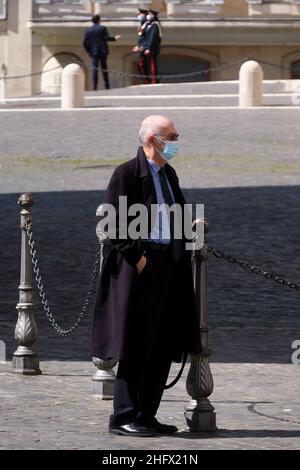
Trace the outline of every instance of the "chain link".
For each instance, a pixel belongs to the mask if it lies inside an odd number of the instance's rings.
[[[237,264],[244,269],[249,270],[255,274],[263,276],[264,278],[272,280],[280,284],[295,290],[300,290],[300,286],[295,283],[291,281],[286,280],[277,274],[268,272],[263,270],[256,266],[252,265],[245,261],[234,257],[233,256],[224,254],[223,252],[210,246],[209,245],[208,250],[216,257],[220,259],[224,259],[233,264]]]
[[[14,76],[10,76],[4,75],[1,77],[0,78],[4,80],[9,80],[20,79],[38,76],[41,75],[52,72],[59,69],[61,69],[65,66],[60,65],[50,69],[33,73],[29,74],[18,75]],[[66,65],[68,65],[67,63]]]
[[[274,63],[266,61],[257,57],[253,56],[247,56],[237,59],[236,61],[227,63],[223,63],[219,65],[202,70],[186,73],[166,74],[162,74],[155,76],[159,79],[190,78],[200,76],[207,73],[221,70],[238,65],[246,61],[250,60],[254,60],[261,64],[272,66],[276,68],[284,69],[293,72],[300,72],[300,67],[289,67]],[[29,74],[16,75],[14,76],[3,75],[0,79],[7,80],[11,80],[27,78],[45,74],[56,70],[61,69],[70,64],[72,62],[68,62],[47,70],[44,70]],[[114,70],[112,69],[106,69],[105,71],[112,75],[118,76],[126,78],[130,78],[143,79],[144,75]],[[76,63],[81,66],[83,65],[75,56],[72,63]],[[97,67],[90,66],[86,66],[85,69],[95,70]],[[102,67],[98,67],[98,71],[102,71]]]
[[[217,71],[231,67],[242,63],[249,58],[244,57],[230,63],[223,63],[206,69],[193,72],[186,73],[170,74],[160,74],[156,76],[159,79],[186,78],[190,78],[198,76],[212,72]],[[26,78],[41,75],[60,69],[62,69],[70,63],[71,62],[57,66],[48,70],[41,71],[29,74],[25,74],[16,76],[4,76],[0,78],[7,80]],[[118,70],[108,69],[103,70],[108,73],[112,76],[118,76],[126,78],[130,78],[143,79],[144,75],[133,73],[125,72]],[[102,71],[101,67],[86,66],[86,69]],[[75,63],[82,67],[82,65],[75,57],[72,63]]]
[[[33,271],[35,275],[38,291],[44,311],[50,323],[58,334],[62,336],[67,336],[72,334],[77,328],[80,324],[86,314],[89,303],[91,299],[95,294],[95,287],[97,276],[99,272],[100,264],[101,246],[97,251],[95,263],[92,275],[88,292],[86,297],[83,303],[80,314],[72,327],[68,329],[64,329],[60,327],[55,319],[47,300],[45,290],[43,285],[39,267],[39,262],[36,251],[35,246],[35,242],[33,238],[32,225],[29,219],[26,224],[26,229],[30,251],[32,257]]]
[[[239,65],[246,61],[250,59],[248,56],[246,57],[242,57],[233,62],[223,63],[206,69],[193,72],[184,73],[168,74],[158,74],[156,77],[159,79],[166,79],[166,80],[175,78],[180,79],[196,77],[205,74],[225,69]],[[1,78],[4,80],[8,80],[21,79],[45,74],[60,69],[62,69],[70,63],[70,62],[57,66],[48,70],[44,70],[29,74],[25,74],[16,76],[2,76]],[[131,73],[118,70],[108,69],[103,70],[108,73],[112,76],[117,76],[127,78],[143,79],[144,75],[139,74],[135,73]],[[97,68],[92,66],[86,66],[86,69],[102,71],[101,67]],[[82,67],[82,63],[78,62],[78,58],[74,58],[73,63],[76,63]],[[276,64],[268,64],[272,65],[276,66]]]
[[[156,79],[162,79],[160,80],[167,79],[165,80],[177,78],[176,79],[190,78],[200,76],[207,73],[212,72],[218,71],[241,64],[248,58],[244,57],[237,60],[233,62],[227,63],[223,63],[219,65],[205,69],[193,72],[184,73],[168,74],[160,74],[156,75]],[[118,76],[126,78],[132,78],[141,79],[145,78],[145,75],[114,70],[110,69],[104,70],[112,76]],[[97,68],[95,67],[90,67],[86,67],[94,70]],[[99,66],[98,71],[103,70]]]
[[[45,290],[43,285],[39,267],[39,262],[35,246],[35,242],[33,238],[32,225],[30,219],[26,223],[26,230],[30,251],[32,257],[33,271],[34,272],[39,294],[43,308],[49,321],[57,333],[62,336],[67,336],[72,334],[80,324],[86,314],[89,303],[95,292],[95,286],[100,267],[101,247],[97,250],[96,258],[88,292],[82,306],[81,312],[73,326],[67,330],[60,327],[54,317],[47,300]],[[224,259],[232,264],[236,264],[243,268],[263,277],[274,281],[291,289],[300,290],[300,286],[294,282],[286,280],[277,274],[265,271],[256,266],[251,264],[244,260],[241,260],[231,255],[227,255],[218,249],[208,246],[208,251],[214,255],[217,259]],[[193,255],[191,261],[194,265],[197,259]]]

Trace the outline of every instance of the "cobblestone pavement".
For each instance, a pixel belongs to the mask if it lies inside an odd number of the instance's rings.
[[[18,300],[20,237],[17,197],[23,191],[33,191],[38,201],[34,207],[34,229],[45,287],[59,323],[66,327],[73,324],[86,293],[97,246],[95,231],[97,220],[95,213],[114,167],[136,154],[138,124],[150,111],[72,112],[0,113],[0,185],[1,221],[0,244],[0,339],[6,342],[8,361],[16,347],[13,338],[16,315],[15,306]],[[209,242],[214,246],[292,280],[300,284],[299,257],[300,214],[299,210],[300,182],[298,109],[222,110],[203,110],[164,112],[174,119],[181,136],[181,155],[174,163],[188,202],[205,204],[205,212],[211,223]],[[293,421],[299,422],[299,365],[291,366],[292,342],[300,339],[299,293],[210,256],[209,261],[209,313],[211,357],[216,383],[213,397],[218,413],[219,427],[228,429],[214,438],[180,439],[180,445],[212,445],[235,448],[242,445],[299,446],[299,424],[285,422],[285,409],[292,409]],[[50,328],[36,297],[39,334],[37,349],[50,375],[37,378],[23,378],[7,374],[7,366],[0,366],[3,393],[11,400],[5,403],[5,428],[12,430],[11,438],[3,444],[18,447],[53,446],[80,447],[81,435],[86,432],[77,425],[80,418],[89,425],[85,447],[102,446],[104,441],[123,448],[136,445],[101,433],[111,405],[95,402],[90,395],[90,377],[94,370],[89,358],[90,313],[73,337],[61,338]],[[171,391],[176,397],[162,407],[162,418],[184,419],[175,414],[184,408],[185,392]],[[167,448],[171,444],[178,448],[178,439],[163,438],[158,441]],[[31,395],[42,411],[33,414],[29,403]],[[57,403],[62,401],[69,411],[63,416]],[[253,402],[261,415],[248,410]],[[37,443],[25,432],[31,427]],[[23,432],[18,429],[18,419],[24,420]],[[1,443],[9,435],[0,432]],[[69,412],[73,405],[78,416]],[[21,404],[26,402],[26,414]]]
[[[230,361],[291,363],[292,341],[300,339],[299,292],[279,285],[210,255],[209,262],[209,319],[211,330],[210,335],[213,354],[212,360],[218,362]],[[206,209],[206,214],[211,222],[210,243],[230,254],[236,255],[270,271],[274,271],[299,283],[299,238],[300,224],[299,209],[296,202],[299,198],[299,187],[276,187],[199,189],[185,189],[188,202],[204,202]],[[95,231],[96,221],[95,210],[104,195],[101,191],[37,192],[37,203],[34,207],[34,230],[44,283],[52,306],[59,323],[68,327],[75,321],[87,291],[97,246]],[[18,298],[20,237],[19,230],[19,219],[16,194],[0,195],[2,211],[1,254],[1,339],[6,341],[9,358],[14,350],[13,334],[16,317],[15,306]],[[91,318],[90,314],[71,338],[61,338],[50,328],[36,296],[39,333],[38,349],[43,359],[85,360],[89,358],[89,334]]]
[[[44,375],[36,377],[22,377],[11,374],[8,366],[2,366],[0,378],[1,415],[0,434],[0,449],[81,449],[124,450],[137,449],[173,451],[183,450],[226,449],[300,449],[300,412],[299,389],[295,379],[298,373],[297,366],[290,365],[240,364],[212,364],[215,386],[215,390],[212,396],[212,403],[216,410],[218,431],[214,433],[189,433],[184,416],[184,409],[190,399],[185,390],[185,382],[184,378],[172,389],[165,392],[158,416],[162,422],[178,425],[179,433],[173,436],[137,439],[120,436],[109,436],[107,428],[108,419],[112,409],[112,401],[101,401],[91,396],[91,378],[95,370],[91,364],[80,362],[46,362],[42,364]],[[174,365],[170,375],[174,377],[178,368]]]
[[[229,109],[217,110],[213,109],[172,111],[149,109],[142,110],[62,112],[63,111],[23,113],[18,111],[11,113],[0,113],[1,142],[0,140],[1,193],[7,193],[31,190],[38,191],[98,190],[105,188],[114,166],[135,156],[138,143],[137,137],[139,125],[142,119],[151,113],[164,113],[173,118],[180,133],[181,154],[174,165],[178,171],[183,187],[192,188],[299,185],[300,164],[298,154],[298,145],[300,138],[298,122],[300,107],[293,109],[269,109],[249,110]]]

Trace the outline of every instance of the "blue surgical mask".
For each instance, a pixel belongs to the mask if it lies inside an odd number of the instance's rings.
[[[137,21],[142,22],[144,19],[143,15],[138,15],[137,17]]]
[[[151,14],[149,14],[146,16],[146,20],[148,21],[152,21],[153,17]]]
[[[163,159],[167,161],[172,159],[176,157],[178,153],[179,149],[179,145],[177,141],[164,141],[161,139],[157,137],[155,137],[159,140],[165,143],[165,145],[163,151],[159,151],[160,154]]]

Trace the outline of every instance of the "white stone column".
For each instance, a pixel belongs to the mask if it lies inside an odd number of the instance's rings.
[[[22,78],[12,79],[6,82],[6,89],[7,97],[23,97],[32,95],[32,68],[32,32],[28,27],[27,22],[32,20],[32,0],[9,0],[7,4],[7,72],[8,76],[23,76]]]
[[[84,74],[82,68],[77,64],[73,63],[66,66],[63,71],[62,76],[62,86],[61,105],[62,109],[83,108],[84,106],[84,91],[85,87],[84,82]]]
[[[6,100],[6,82],[5,77],[1,77],[0,80],[0,102],[1,104],[5,104]]]
[[[239,106],[243,108],[246,107],[255,107],[263,105],[263,92],[262,88],[263,84],[263,72],[262,68],[259,63],[253,60],[249,60],[242,65],[240,69],[239,76]]]
[[[101,12],[101,5],[99,1],[95,0],[94,0],[91,2],[92,8],[92,12],[93,16],[95,14],[100,14]]]

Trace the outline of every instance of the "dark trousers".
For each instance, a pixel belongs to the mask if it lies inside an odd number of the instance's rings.
[[[148,57],[148,65],[149,73],[148,75],[149,83],[154,84],[159,83],[158,76],[159,72],[158,71],[157,59],[158,55],[157,54],[153,54],[151,53]]]
[[[127,341],[129,345],[127,357],[119,361],[119,365],[115,384],[114,401],[114,413],[111,418],[110,425],[127,423],[135,419],[145,422],[154,417],[158,409],[167,380],[172,360],[174,356],[172,347],[177,344],[176,329],[176,317],[172,303],[174,284],[173,279],[174,265],[169,252],[150,251],[145,253],[148,260],[146,266],[141,274],[137,274],[140,301],[131,318],[132,329],[133,333],[127,337]]]
[[[92,72],[93,84],[93,89],[96,90],[98,89],[98,77],[99,63],[100,63],[102,71],[103,78],[105,86],[105,89],[109,89],[110,87],[108,70],[107,69],[107,54],[103,55],[92,56],[92,66],[93,74]]]
[[[146,423],[155,416],[159,407],[171,365],[171,360],[168,358],[163,358],[153,357],[142,364],[137,356],[134,361],[122,360],[119,363],[115,385],[114,400],[114,414],[111,418],[110,425],[115,424],[125,424],[137,419],[142,423]]]
[[[139,77],[144,83],[145,84],[149,84],[149,79],[148,60],[147,56],[145,56],[144,52],[138,52],[136,57],[137,59],[137,65]]]

